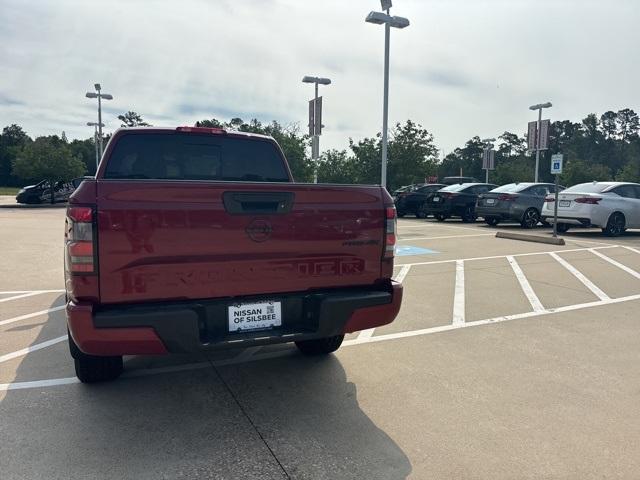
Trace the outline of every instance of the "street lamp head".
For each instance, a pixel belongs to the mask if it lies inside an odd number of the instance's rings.
[[[387,10],[391,8],[392,6],[392,0],[380,0],[382,10]]]
[[[107,100],[112,100],[113,98],[114,97],[110,94],[101,94],[101,98]]]
[[[381,12],[371,11],[367,16],[365,20],[368,23],[376,24],[380,25],[388,22],[391,18],[391,16]]]
[[[390,26],[395,28],[399,28],[401,29],[407,27],[410,23],[408,19],[403,17],[396,16],[392,16],[390,23]]]
[[[99,83],[95,83],[94,86],[97,91],[100,91],[101,89],[101,85]]]
[[[396,28],[404,28],[408,26],[410,22],[407,18],[396,16],[391,16],[386,14],[382,12],[378,12],[372,11],[367,16],[365,20],[368,23],[379,24],[389,24],[389,26]]]
[[[96,122],[86,122],[87,126],[100,126],[104,127],[105,125],[104,123],[100,124],[99,124]]]
[[[328,85],[331,84],[331,80],[327,78],[319,77],[308,76],[304,76],[302,80],[303,83],[316,83],[324,85]]]
[[[528,108],[531,110],[535,110],[552,107],[552,103],[551,102],[547,102],[545,103],[544,103],[533,105]]]
[[[87,98],[97,98],[97,94],[93,92],[87,92],[86,95]]]

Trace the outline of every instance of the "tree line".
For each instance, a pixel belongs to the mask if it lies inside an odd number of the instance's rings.
[[[580,122],[565,120],[552,122],[549,149],[541,154],[540,181],[554,181],[550,172],[550,158],[552,153],[564,153],[565,167],[559,181],[566,186],[594,180],[616,180],[640,182],[640,121],[637,113],[626,108],[616,112],[608,111],[601,115],[589,114]],[[43,179],[64,180],[95,173],[95,144],[93,138],[69,141],[64,134],[31,138],[19,125],[6,126],[0,135],[0,186],[22,186],[26,182]],[[388,185],[391,190],[403,185],[423,182],[430,177],[463,175],[484,179],[482,167],[482,153],[484,146],[479,136],[474,137],[442,158],[431,133],[419,124],[408,119],[390,128],[388,151]],[[322,153],[317,166],[319,182],[369,184],[380,183],[381,133],[358,140],[350,138],[348,149],[329,149]],[[214,118],[197,121],[195,126],[224,128],[273,136],[280,145],[291,167],[295,180],[301,182],[312,182],[314,166],[310,157],[310,138],[296,124],[284,125],[276,121],[263,123],[255,119],[246,122],[239,118],[223,121]],[[526,136],[504,131],[496,143],[496,169],[490,173],[490,182],[498,184],[533,180],[535,159],[527,150]],[[123,127],[148,125],[138,113],[130,111],[118,117]]]

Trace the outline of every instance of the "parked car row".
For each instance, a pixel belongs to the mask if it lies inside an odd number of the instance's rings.
[[[481,216],[487,224],[494,226],[502,222],[517,222],[524,228],[534,228],[541,223],[546,226],[553,224],[554,216],[556,185],[548,183],[513,183],[500,186],[477,182],[469,182],[449,185],[437,184],[419,185],[394,195],[398,215],[415,214],[418,218],[435,217],[439,222],[457,216],[464,222],[472,222]],[[562,233],[575,226],[601,228],[604,233],[611,236],[621,235],[627,228],[640,228],[640,184],[625,182],[592,182],[575,185],[569,188],[558,186],[558,231]]]
[[[458,176],[454,177],[444,177],[441,183],[430,183],[409,185],[401,187],[393,192],[393,196],[399,218],[409,214],[414,215],[419,218],[426,218],[425,213],[423,208],[429,195],[447,186],[451,185],[478,182],[474,177],[467,177]]]
[[[53,191],[53,203],[67,202],[70,196],[84,179],[84,177],[74,179],[68,182],[58,181],[53,184],[53,190],[50,180],[42,180],[36,184],[23,187],[18,193],[16,197],[17,203],[30,204],[51,203],[52,189]]]

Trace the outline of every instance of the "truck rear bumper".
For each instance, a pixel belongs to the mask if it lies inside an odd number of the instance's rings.
[[[274,329],[239,333],[229,333],[227,325],[227,306],[233,303],[262,300],[266,297],[129,305],[122,305],[96,308],[92,304],[68,302],[66,308],[69,330],[79,350],[92,355],[134,355],[184,353],[227,348],[244,347],[322,338],[372,328],[391,323],[399,313],[402,297],[402,285],[392,281],[387,287],[375,289],[344,289],[298,294],[278,295],[271,298],[282,302],[282,326]]]

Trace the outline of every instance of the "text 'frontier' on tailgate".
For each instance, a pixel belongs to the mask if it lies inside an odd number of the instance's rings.
[[[174,129],[128,128],[118,130],[110,140],[94,179],[84,180],[70,198],[65,226],[65,264],[66,308],[70,349],[80,381],[93,382],[114,379],[123,371],[122,355],[153,355],[292,342],[305,354],[326,354],[339,349],[345,334],[392,323],[400,308],[403,287],[392,280],[396,234],[396,213],[391,196],[381,186],[344,186],[295,183],[281,150],[273,138],[213,128],[179,127]]]

